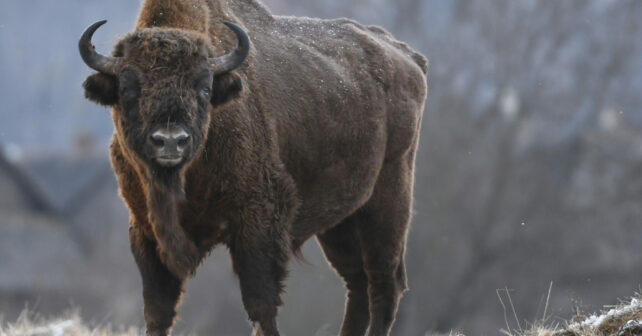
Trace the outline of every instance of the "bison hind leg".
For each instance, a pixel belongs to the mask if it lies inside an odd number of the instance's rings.
[[[412,200],[414,156],[414,149],[392,160],[387,161],[382,168],[371,199],[360,209],[361,219],[358,224],[358,230],[362,252],[364,268],[368,281],[368,289],[370,316],[370,321],[367,336],[388,336],[396,317],[399,302],[403,293],[407,288],[404,258],[407,230],[411,216]]]
[[[367,290],[368,284],[366,274],[364,271],[360,244],[357,232],[357,223],[359,220],[359,213],[355,213],[331,229],[317,235],[317,239],[328,261],[331,265],[344,280],[348,291],[346,302],[345,313],[340,335],[343,336],[364,335],[368,326],[369,320],[369,307]]]

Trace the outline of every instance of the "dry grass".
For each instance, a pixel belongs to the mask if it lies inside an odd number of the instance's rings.
[[[632,298],[614,306],[605,306],[606,309],[597,314],[588,316],[582,315],[576,308],[576,316],[569,321],[561,323],[553,323],[549,322],[550,316],[544,315],[543,320],[538,321],[526,330],[509,332],[502,330],[505,335],[512,336],[603,336],[610,335],[625,336],[642,335],[642,295],[636,294]]]
[[[613,335],[642,335],[642,296],[638,294],[632,298],[615,306],[609,307],[610,309],[602,311],[599,315],[592,315],[567,324],[563,330],[555,333],[558,336],[590,336]]]
[[[521,325],[516,329],[511,329],[508,323],[508,319],[517,318],[508,290],[505,290],[505,299],[500,295],[501,289],[497,294],[506,312],[506,329],[501,329],[502,333],[508,336],[603,336],[610,335],[625,336],[642,335],[642,294],[637,294],[632,298],[615,306],[607,306],[605,310],[596,315],[585,316],[576,311],[576,316],[570,321],[559,323],[551,323],[545,309],[543,318],[522,330]],[[67,314],[68,318],[48,320],[32,316],[25,312],[18,319],[15,323],[1,324],[0,329],[0,336],[136,336],[145,334],[141,330],[134,328],[115,330],[108,326],[93,328],[88,327],[82,322],[77,313]],[[460,332],[452,332],[446,336],[465,336]],[[427,332],[426,336],[436,336]]]
[[[510,290],[506,288],[497,290],[498,299],[504,310],[505,327],[500,330],[501,334],[508,336],[642,336],[642,294],[638,293],[629,299],[622,301],[617,305],[611,306],[605,306],[605,309],[597,314],[583,315],[578,306],[574,307],[575,315],[570,321],[552,322],[552,315],[547,315],[552,286],[552,282],[549,288],[543,314],[541,319],[532,323],[525,325],[523,330],[510,295]],[[454,331],[449,334],[442,335],[427,333],[424,336],[464,336],[464,334]]]
[[[24,311],[15,323],[2,324],[0,327],[0,336],[136,336],[145,334],[140,330],[131,327],[127,330],[114,330],[108,326],[96,328],[89,328],[83,323],[77,313],[70,313],[68,318],[49,320],[33,316]]]

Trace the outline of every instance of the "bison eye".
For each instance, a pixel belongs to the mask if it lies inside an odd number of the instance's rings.
[[[126,111],[132,108],[137,104],[140,93],[140,82],[136,73],[132,70],[125,70],[121,73],[119,82],[120,92],[121,101]]]
[[[121,99],[123,106],[126,110],[128,110],[135,106],[138,100],[139,96],[139,94],[137,90],[133,89],[125,89],[121,91]]]
[[[205,87],[201,89],[200,90],[200,94],[204,95],[205,96],[209,96],[210,94],[210,89],[209,87]]]
[[[138,98],[138,91],[135,89],[123,89],[121,92],[121,94],[125,100],[129,100]]]
[[[212,80],[212,76],[210,72],[206,71],[197,75],[194,79],[194,85],[193,87],[197,93],[201,98],[209,99],[211,92]]]

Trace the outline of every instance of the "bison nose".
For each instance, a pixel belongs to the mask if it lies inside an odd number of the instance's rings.
[[[177,127],[176,128],[164,129],[160,129],[155,131],[150,137],[150,141],[155,148],[165,151],[169,154],[180,153],[186,148],[189,143],[190,135],[181,128]]]

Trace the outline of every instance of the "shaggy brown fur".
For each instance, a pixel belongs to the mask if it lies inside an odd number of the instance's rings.
[[[130,244],[143,279],[144,309],[148,335],[166,335],[176,316],[176,308],[186,277],[192,274],[204,256],[219,242],[230,248],[234,270],[238,274],[244,305],[251,320],[259,323],[264,335],[279,335],[275,320],[289,257],[305,241],[315,235],[331,265],[346,282],[348,296],[341,336],[389,334],[406,281],[404,254],[407,229],[411,214],[414,160],[426,91],[427,62],[423,57],[378,27],[365,27],[349,19],[327,20],[273,16],[256,0],[147,0],[144,4],[135,31],[119,41],[113,53],[124,61],[117,76],[94,73],[85,83],[86,97],[98,103],[112,106],[115,133],[111,147],[111,157],[123,197],[131,211]],[[192,137],[186,161],[178,167],[166,168],[152,162],[147,143],[152,130],[164,125],[182,125]],[[236,22],[250,34],[253,46],[249,57],[239,69],[212,79],[206,59],[231,51],[237,43],[233,34],[221,23],[225,20]],[[203,89],[211,87],[211,96]]]

